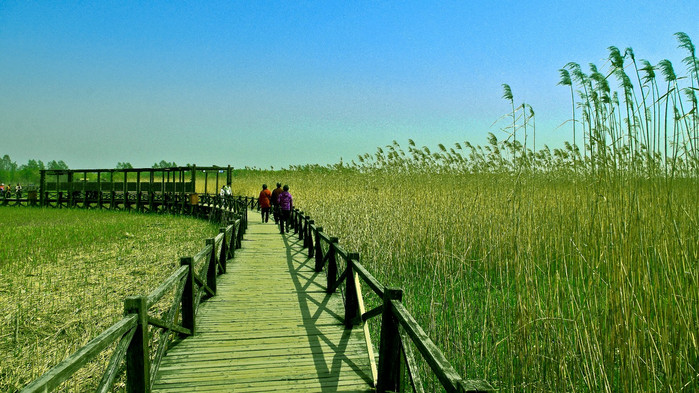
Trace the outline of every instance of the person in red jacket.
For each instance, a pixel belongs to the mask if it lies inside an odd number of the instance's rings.
[[[271,205],[272,192],[268,189],[266,184],[262,184],[262,190],[259,195],[259,206],[261,210],[262,222],[265,223],[269,222],[269,217]]]

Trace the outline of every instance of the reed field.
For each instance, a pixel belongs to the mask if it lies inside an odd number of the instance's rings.
[[[0,320],[0,392],[10,392],[18,390],[50,369],[122,317],[124,299],[129,296],[149,293],[178,267],[180,257],[194,254],[204,247],[204,238],[216,235],[218,228],[204,221],[184,217],[136,214],[111,211],[0,207],[0,239]],[[110,351],[81,370],[60,391],[90,391],[98,382]]]
[[[603,181],[585,177],[553,178],[544,175],[434,174],[410,174],[345,170],[309,171],[239,173],[234,182],[241,194],[254,195],[261,182],[289,184],[298,206],[350,251],[358,251],[362,262],[384,284],[404,288],[406,305],[455,366],[466,378],[483,378],[508,391],[692,391],[699,388],[699,336],[699,263],[699,181],[689,178],[669,184],[644,179]]]
[[[297,206],[349,251],[360,253],[361,262],[383,283],[404,289],[404,303],[464,378],[484,378],[501,391],[572,392],[699,392],[699,126],[696,95],[699,79],[694,45],[684,33],[677,33],[679,47],[689,54],[684,60],[688,75],[678,75],[667,59],[655,65],[635,57],[632,49],[609,48],[609,58],[604,70],[591,63],[589,75],[575,62],[561,69],[561,85],[570,89],[572,106],[571,141],[560,148],[536,147],[535,112],[528,104],[516,105],[510,85],[503,85],[503,98],[511,104],[511,112],[501,119],[501,138],[491,132],[486,146],[474,146],[468,142],[429,149],[410,140],[406,151],[396,142],[358,157],[349,164],[296,166],[282,171],[235,171],[233,195],[258,196],[262,182],[273,188],[276,182],[289,185]],[[621,93],[614,91],[613,81],[617,80]],[[428,391],[435,389],[428,376]]]

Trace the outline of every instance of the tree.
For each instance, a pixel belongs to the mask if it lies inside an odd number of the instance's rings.
[[[40,170],[46,169],[44,163],[40,160],[36,160],[30,159],[28,163],[19,167],[19,176],[23,181],[28,182],[33,182],[38,183],[40,178]]]
[[[13,172],[17,170],[17,164],[10,159],[9,154],[8,156],[7,154],[3,156],[2,160],[0,160],[0,171],[4,171]]]
[[[152,168],[156,169],[167,168],[175,167],[177,166],[175,162],[168,162],[164,160],[162,160],[158,163],[153,164]]]
[[[17,170],[17,164],[10,159],[9,155],[5,154],[0,161],[0,181],[9,183],[13,181],[15,177],[15,174]]]
[[[118,162],[116,166],[116,169],[133,169],[133,166],[128,162]]]
[[[47,169],[52,170],[68,170],[69,168],[67,164],[62,160],[57,161],[53,160],[50,160],[47,165]]]

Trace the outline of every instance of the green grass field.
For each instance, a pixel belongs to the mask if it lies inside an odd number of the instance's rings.
[[[122,317],[124,297],[148,293],[179,266],[179,257],[194,254],[203,248],[205,238],[215,236],[218,228],[204,221],[183,217],[159,215],[146,215],[107,211],[27,208],[0,208],[0,237],[3,241],[0,250],[0,392],[16,391],[57,364]],[[68,391],[83,391],[94,385],[106,359],[101,358],[79,373],[64,389]]]

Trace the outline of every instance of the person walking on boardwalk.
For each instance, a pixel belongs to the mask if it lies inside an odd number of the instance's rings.
[[[289,186],[284,184],[283,191],[279,196],[279,207],[281,211],[281,215],[279,224],[280,226],[280,233],[285,233],[285,227],[287,232],[289,232],[291,211],[293,207],[293,200],[292,196],[289,192]]]
[[[281,213],[279,210],[279,196],[283,191],[282,186],[281,188],[281,183],[277,183],[276,186],[277,185],[276,189],[272,192],[271,202],[273,207],[273,216],[275,223],[275,224],[279,224],[280,217]]]
[[[269,217],[271,204],[272,192],[268,189],[266,184],[262,184],[262,190],[259,195],[259,207],[261,208],[261,212],[262,222],[266,224],[269,220]]]
[[[21,186],[18,182],[16,188],[15,186],[16,198],[21,198],[22,191],[22,187]]]

